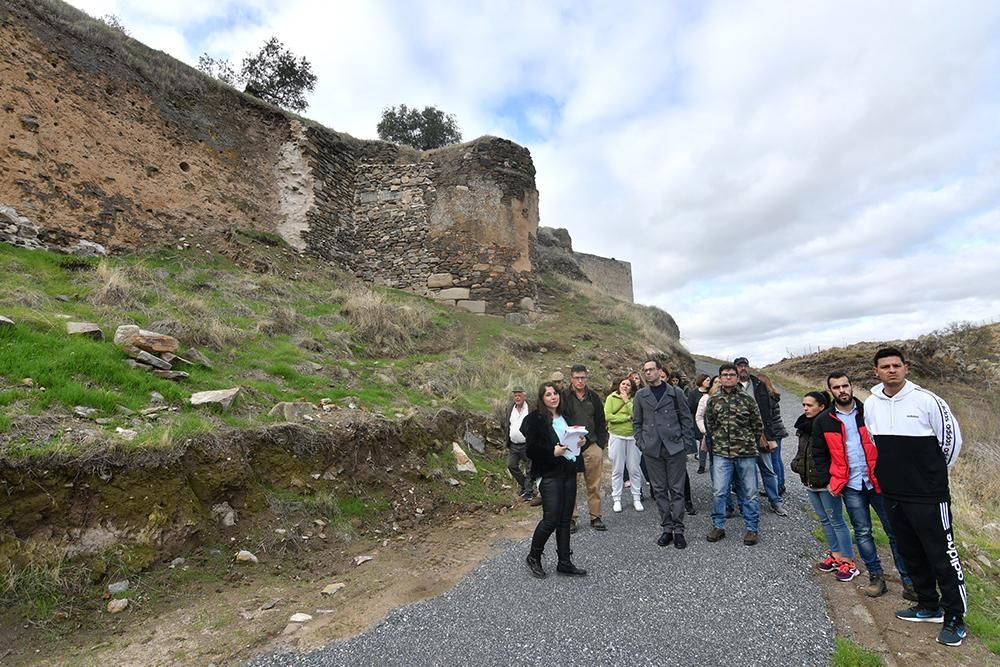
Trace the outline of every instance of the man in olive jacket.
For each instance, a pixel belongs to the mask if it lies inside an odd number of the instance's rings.
[[[685,549],[684,524],[685,509],[684,490],[686,475],[686,447],[696,437],[693,419],[682,390],[662,380],[660,372],[661,362],[651,359],[644,363],[642,369],[647,385],[637,392],[633,404],[633,424],[636,443],[645,457],[648,474],[660,515],[662,533],[656,544],[667,547],[672,541],[677,549]]]
[[[604,413],[603,401],[594,390],[588,386],[588,373],[585,366],[578,364],[571,367],[571,387],[561,394],[562,415],[569,426],[584,426],[588,432],[581,456],[578,461],[582,460],[582,472],[584,477],[591,527],[602,532],[607,529],[602,519],[600,490],[603,465],[603,450],[608,446],[609,434]],[[574,502],[574,513],[571,523],[571,532],[576,532],[577,510]]]
[[[734,476],[737,483],[737,496],[742,508],[745,526],[744,545],[751,546],[758,543],[759,508],[756,466],[758,449],[763,433],[763,422],[755,399],[738,388],[738,374],[735,364],[723,364],[719,370],[721,391],[709,399],[706,409],[705,423],[713,443],[713,480],[715,497],[712,517],[713,527],[707,535],[708,542],[715,542],[725,537],[726,502]]]

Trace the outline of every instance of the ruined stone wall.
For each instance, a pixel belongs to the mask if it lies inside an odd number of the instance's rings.
[[[293,247],[331,259],[365,279],[435,297],[478,312],[503,313],[531,306],[536,294],[532,255],[538,220],[538,198],[530,153],[521,146],[492,136],[426,153],[380,141],[364,141],[294,117],[212,80],[160,52],[156,52],[56,1],[4,0],[0,5],[0,126],[8,148],[0,152],[0,206],[6,207],[1,237],[39,248],[123,251],[169,244],[181,236],[235,228],[277,232]]]
[[[629,262],[594,255],[586,253],[574,252],[573,256],[580,268],[593,285],[605,293],[630,303],[634,302],[631,266]]]

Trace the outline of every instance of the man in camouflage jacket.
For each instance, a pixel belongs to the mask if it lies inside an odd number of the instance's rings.
[[[709,399],[706,409],[705,422],[713,443],[712,473],[715,498],[712,516],[713,527],[707,535],[708,542],[715,542],[725,537],[726,502],[735,476],[738,501],[741,505],[745,526],[744,545],[751,546],[757,543],[760,511],[756,469],[756,462],[763,431],[763,422],[755,399],[739,390],[736,366],[724,363],[719,370],[721,391]]]

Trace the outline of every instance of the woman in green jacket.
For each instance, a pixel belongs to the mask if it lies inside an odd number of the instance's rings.
[[[641,502],[641,492],[643,485],[643,478],[640,466],[641,453],[635,443],[632,421],[633,411],[633,397],[637,388],[628,376],[618,379],[616,385],[617,389],[607,397],[604,408],[609,434],[609,457],[612,469],[611,476],[613,507],[614,512],[622,512],[621,498],[623,490],[623,471],[627,465],[633,499],[633,506],[636,511],[643,511],[644,507]]]

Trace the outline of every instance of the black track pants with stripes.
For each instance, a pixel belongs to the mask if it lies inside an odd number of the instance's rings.
[[[952,523],[950,503],[917,503],[885,499],[890,521],[896,535],[897,546],[910,575],[921,606],[930,609],[942,608],[946,616],[964,616],[967,609],[967,596],[964,576],[958,554]]]

